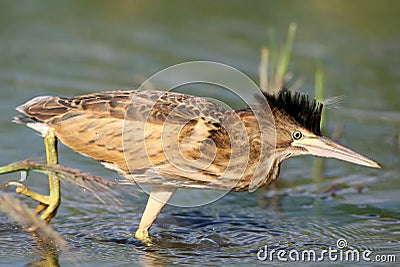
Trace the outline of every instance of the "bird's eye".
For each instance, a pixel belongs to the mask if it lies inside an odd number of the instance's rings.
[[[295,129],[292,133],[292,139],[294,140],[298,140],[302,138],[303,136],[303,135],[300,131],[296,130]]]

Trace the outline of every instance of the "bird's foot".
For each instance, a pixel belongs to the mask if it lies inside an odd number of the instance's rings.
[[[5,187],[16,186],[16,193],[26,196],[40,203],[37,206],[34,211],[36,215],[42,214],[39,217],[46,222],[50,222],[51,219],[55,216],[61,201],[60,184],[60,180],[54,172],[48,172],[49,186],[49,190],[50,194],[48,196],[40,194],[31,190],[21,183],[16,181],[8,182]],[[45,136],[44,141],[46,152],[47,163],[50,167],[58,164],[57,139],[54,128],[50,128]],[[9,173],[17,171],[13,163],[6,166],[0,167],[0,174]],[[21,177],[21,182],[26,178],[26,170]]]
[[[164,206],[176,191],[176,188],[170,187],[154,186],[149,197],[146,207],[139,225],[138,229],[135,234],[135,238],[144,243],[145,245],[150,246],[152,245],[149,235],[148,230],[151,226]]]
[[[26,196],[40,203],[37,206],[34,211],[35,214],[38,215],[43,212],[40,217],[43,221],[49,222],[56,214],[58,207],[60,204],[60,197],[52,195],[49,196],[40,194],[31,190],[24,185],[18,182],[12,181],[4,185],[7,187],[14,186],[16,187],[15,192],[22,195]]]
[[[147,246],[151,246],[152,243],[151,242],[149,234],[147,229],[142,229],[138,228],[135,234],[135,238],[146,245]]]

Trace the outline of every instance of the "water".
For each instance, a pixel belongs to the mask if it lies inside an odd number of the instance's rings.
[[[52,225],[70,244],[69,250],[59,253],[43,245],[4,216],[0,217],[0,266],[20,266],[44,260],[64,266],[158,265],[232,265],[267,264],[257,259],[257,252],[266,244],[272,249],[298,250],[335,248],[337,239],[345,237],[349,248],[361,250],[370,249],[374,254],[395,254],[400,261],[399,156],[400,147],[399,46],[399,3],[392,1],[285,1],[225,2],[201,1],[187,2],[119,1],[115,2],[81,1],[56,2],[48,1],[2,1],[0,11],[0,132],[1,164],[32,157],[44,157],[42,139],[25,127],[10,122],[15,112],[14,107],[37,95],[63,95],[70,96],[109,89],[134,88],[154,73],[175,64],[193,60],[209,60],[224,63],[239,69],[257,82],[260,48],[268,43],[268,35],[274,30],[278,40],[283,41],[289,22],[296,21],[298,28],[290,69],[296,77],[304,80],[301,90],[312,94],[313,76],[318,62],[322,63],[326,76],[326,96],[346,95],[345,101],[328,110],[328,132],[332,133],[339,124],[345,125],[340,142],[372,157],[384,166],[381,171],[332,160],[325,161],[326,168],[323,177],[313,175],[314,160],[308,157],[292,159],[284,163],[278,185],[255,193],[232,193],[209,205],[191,208],[166,207],[151,230],[155,245],[147,248],[134,239],[133,235],[146,201],[145,193],[135,197],[120,192],[122,205],[104,205],[84,191],[67,185],[63,186],[63,203]],[[114,173],[62,146],[60,150],[60,163],[96,174],[111,180],[118,176]],[[26,185],[46,193],[46,179],[39,175],[32,174]],[[180,198],[200,197],[189,192],[180,194]],[[16,178],[13,174],[1,177],[4,182]],[[35,204],[25,199],[25,203]]]

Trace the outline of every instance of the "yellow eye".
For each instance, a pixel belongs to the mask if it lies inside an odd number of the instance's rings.
[[[300,131],[296,130],[295,129],[292,133],[292,139],[294,140],[298,140],[302,138],[303,136],[303,135]]]

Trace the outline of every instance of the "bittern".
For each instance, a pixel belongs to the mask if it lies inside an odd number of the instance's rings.
[[[278,178],[281,162],[289,157],[301,155],[311,155],[337,159],[374,168],[381,168],[378,163],[339,144],[321,135],[320,124],[323,103],[319,103],[298,92],[283,90],[275,95],[263,94],[270,108],[271,120],[267,120],[267,127],[262,127],[253,109],[249,107],[237,110],[231,110],[205,98],[173,92],[143,90],[102,92],[69,98],[45,96],[35,98],[16,109],[23,114],[14,118],[16,122],[23,123],[41,133],[44,137],[48,165],[58,164],[57,153],[57,140],[76,151],[100,162],[106,167],[116,171],[129,182],[152,186],[152,190],[135,236],[140,240],[148,240],[148,231],[163,207],[178,188],[207,188],[234,191],[252,191]],[[49,222],[55,215],[60,202],[60,181],[54,174],[49,174],[50,195],[46,196],[33,192],[20,183],[14,182],[17,192],[36,200],[39,204],[35,211],[44,220]]]

